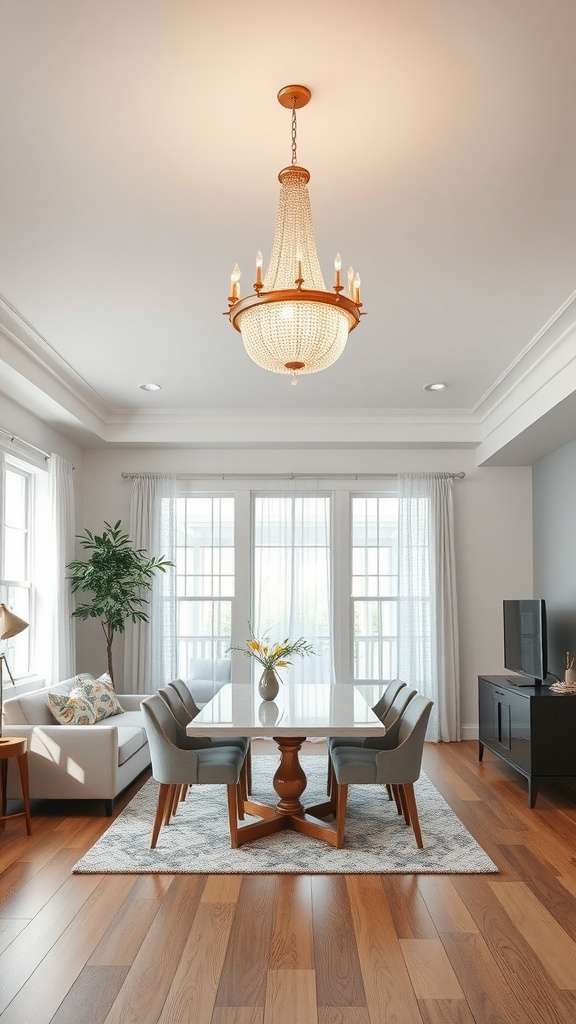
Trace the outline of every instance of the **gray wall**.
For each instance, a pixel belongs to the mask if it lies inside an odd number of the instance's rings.
[[[573,441],[533,464],[534,596],[546,599],[548,617],[549,671],[562,677],[564,653],[569,650],[576,655],[576,441]]]

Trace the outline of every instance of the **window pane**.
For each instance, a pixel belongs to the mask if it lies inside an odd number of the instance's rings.
[[[397,638],[397,614],[396,601],[398,592],[397,519],[397,497],[363,496],[352,496],[352,585],[354,636],[354,679],[388,679],[394,677],[396,666]]]
[[[9,527],[5,528],[5,547],[4,576],[7,580],[18,581],[25,581],[27,577],[26,566],[26,546],[27,536],[25,532]]]
[[[287,637],[293,640],[303,637],[314,647],[314,656],[309,658],[295,658],[292,665],[280,672],[295,682],[332,682],[331,597],[330,496],[323,494],[267,494],[254,496],[254,569],[254,603],[252,623],[258,636],[268,635],[270,642],[282,641]]]
[[[213,666],[206,669],[206,678],[212,678],[216,660],[230,656],[225,653],[231,642],[231,625],[232,599],[234,592],[234,499],[228,496],[206,495],[190,495],[176,500],[177,550],[178,643],[178,673],[182,679],[190,679],[191,659],[208,659]]]
[[[5,514],[5,522],[7,526],[25,528],[27,520],[27,510],[26,506],[27,492],[27,477],[8,468],[6,468]]]

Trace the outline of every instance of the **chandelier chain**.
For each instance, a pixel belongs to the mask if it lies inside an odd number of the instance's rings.
[[[292,114],[292,130],[291,134],[292,142],[292,158],[291,162],[293,166],[297,164],[297,130],[296,107],[296,98],[293,99]]]

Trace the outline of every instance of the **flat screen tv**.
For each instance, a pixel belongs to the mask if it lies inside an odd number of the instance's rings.
[[[504,665],[507,670],[530,678],[533,683],[539,684],[547,678],[547,639],[546,608],[544,599],[527,599],[523,600],[503,600],[504,628]]]

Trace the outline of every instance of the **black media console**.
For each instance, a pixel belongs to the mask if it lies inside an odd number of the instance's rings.
[[[529,807],[535,807],[538,782],[562,779],[576,779],[576,695],[557,693],[544,686],[519,686],[511,682],[515,676],[479,676],[479,758],[481,762],[485,746],[528,779]]]

